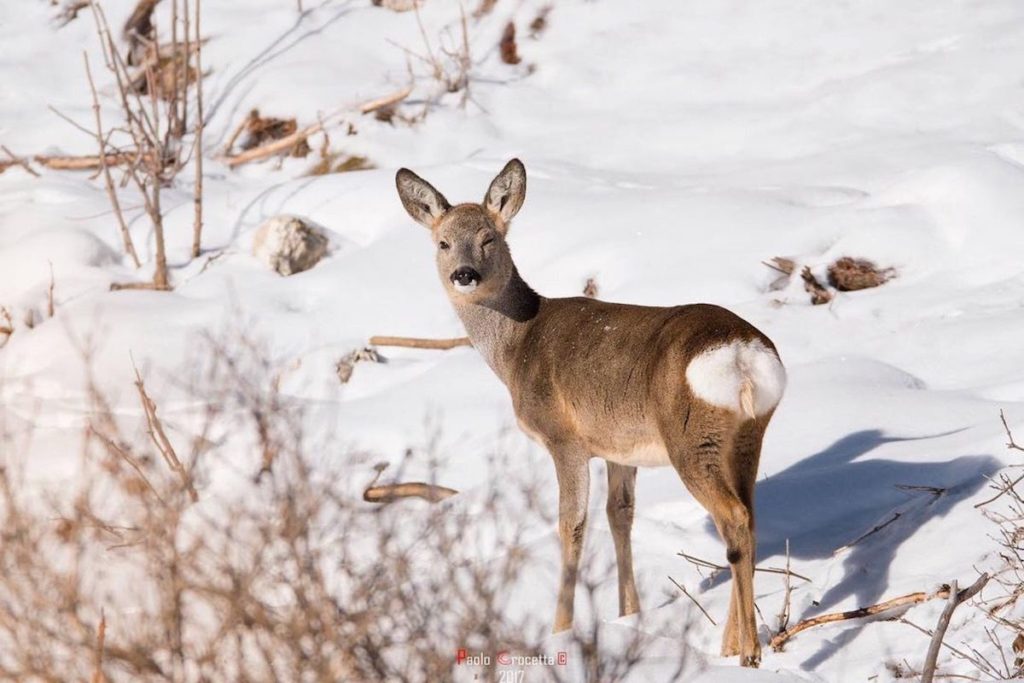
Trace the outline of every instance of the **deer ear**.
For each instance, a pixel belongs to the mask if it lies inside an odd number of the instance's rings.
[[[506,226],[522,207],[525,198],[526,186],[526,173],[524,165],[517,159],[511,159],[492,182],[486,194],[484,201],[485,208],[497,215]],[[507,227],[501,226],[505,231]]]
[[[452,207],[443,195],[427,182],[408,169],[401,168],[396,175],[396,185],[400,199],[405,209],[414,220],[431,229],[437,220]]]

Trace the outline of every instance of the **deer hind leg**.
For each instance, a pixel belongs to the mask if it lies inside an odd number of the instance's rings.
[[[619,615],[624,616],[638,612],[640,608],[633,572],[631,536],[635,505],[635,489],[636,467],[625,466],[607,461],[608,493],[606,510],[615,548],[618,573]]]
[[[763,437],[772,414],[768,413],[754,420],[747,420],[741,424],[736,434],[731,455],[727,462],[729,477],[737,494],[747,509],[749,520],[749,526],[753,547],[751,559],[751,573],[756,562],[756,541],[754,503],[754,493]],[[736,589],[737,584],[734,580],[728,618],[722,642],[722,656],[736,655],[740,653],[740,639],[738,625],[741,619],[740,604]]]
[[[691,419],[689,429],[680,424],[669,428],[666,440],[672,462],[689,491],[708,511],[727,549],[726,556],[732,572],[733,584],[728,618],[723,640],[722,655],[740,654],[742,666],[758,666],[760,662],[760,645],[757,638],[754,614],[753,573],[754,546],[751,512],[738,491],[732,475],[731,461],[738,431],[735,414],[730,411],[709,409],[703,419]]]
[[[589,457],[582,449],[569,447],[549,448],[554,459],[559,488],[559,533],[562,549],[562,569],[553,627],[554,633],[573,628],[574,596],[585,533],[589,495]]]

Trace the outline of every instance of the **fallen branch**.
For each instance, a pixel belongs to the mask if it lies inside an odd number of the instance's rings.
[[[380,109],[395,105],[409,96],[414,89],[411,85],[396,92],[364,103],[359,108],[360,114],[368,114]]]
[[[111,283],[109,291],[132,290],[170,291],[171,287],[167,284],[164,284],[148,281],[142,282],[119,282]]]
[[[982,574],[971,586],[962,591],[957,591],[957,581],[953,581],[949,590],[948,602],[939,620],[931,640],[921,675],[921,683],[932,683],[935,675],[936,663],[939,651],[943,643],[943,639],[953,613],[958,606],[975,595],[985,586],[989,579],[988,574]]]
[[[289,150],[304,141],[310,136],[322,130],[324,126],[324,122],[318,122],[306,127],[291,134],[258,147],[255,147],[235,155],[223,157],[224,162],[231,168],[253,161],[264,159]]]
[[[444,339],[434,339],[388,336],[372,336],[369,341],[370,346],[388,346],[425,349],[446,350],[462,346],[472,346],[468,337],[464,337]]]
[[[34,161],[47,168],[58,170],[74,170],[93,171],[102,169],[104,162],[108,166],[117,166],[126,165],[134,162],[137,157],[136,153],[119,152],[105,154],[102,158],[98,155],[66,156],[56,156],[40,155],[33,157]]]
[[[800,621],[791,628],[781,632],[771,639],[770,646],[776,651],[780,651],[784,643],[798,633],[813,627],[829,623],[867,617],[876,615],[900,608],[904,608],[937,598],[949,598],[951,588],[947,585],[943,585],[940,589],[932,593],[918,592],[902,596],[883,602],[849,611],[821,615]]]
[[[416,497],[432,502],[437,502],[458,494],[456,490],[441,486],[433,485],[421,482],[408,482],[410,483],[390,484],[371,486],[364,491],[363,498],[365,502],[386,503],[405,498]]]

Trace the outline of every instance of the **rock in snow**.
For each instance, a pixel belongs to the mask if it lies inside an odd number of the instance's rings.
[[[257,231],[253,243],[253,254],[281,275],[286,276],[305,271],[315,266],[326,253],[329,243],[329,239],[322,229],[296,216],[277,215],[264,222]]]

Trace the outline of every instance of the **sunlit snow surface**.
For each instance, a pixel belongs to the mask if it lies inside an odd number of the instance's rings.
[[[793,619],[860,606],[958,579],[964,583],[995,562],[989,524],[972,505],[986,497],[986,478],[1010,462],[998,410],[1024,433],[1024,4],[923,0],[834,3],[787,0],[754,3],[559,1],[537,40],[525,29],[543,2],[503,2],[469,29],[476,67],[466,108],[452,95],[413,127],[349,113],[356,135],[332,130],[334,149],[367,157],[377,170],[307,178],[313,156],[231,169],[212,159],[249,109],[308,122],[404,87],[407,57],[395,44],[423,51],[416,18],[357,2],[322,0],[300,18],[292,0],[204,2],[208,113],[204,256],[191,261],[191,168],[164,197],[174,292],[108,292],[110,282],[147,277],[154,245],[146,217],[126,192],[133,236],[146,263],[138,273],[124,257],[100,178],[46,171],[39,180],[14,167],[0,175],[0,301],[19,322],[30,309],[41,323],[16,333],[0,354],[0,394],[6,419],[38,424],[28,470],[37,485],[74,477],[85,398],[79,344],[92,337],[96,377],[120,411],[137,414],[130,351],[169,423],[184,424],[195,407],[186,390],[201,335],[241,327],[262,339],[286,372],[281,390],[306,408],[311,431],[335,435],[327,460],[354,448],[397,463],[406,448],[440,434],[437,450],[448,458],[444,481],[469,501],[484,493],[485,455],[499,446],[516,455],[518,469],[549,479],[549,512],[554,511],[554,473],[545,454],[518,432],[505,390],[472,348],[444,352],[386,349],[390,364],[359,364],[349,385],[338,384],[333,363],[376,333],[445,338],[463,333],[437,279],[429,234],[404,214],[392,178],[399,165],[415,169],[454,202],[478,200],[507,157],[521,157],[530,175],[527,200],[509,235],[523,277],[545,296],[577,295],[591,276],[607,300],[663,305],[703,301],[729,306],[772,337],[788,369],[788,389],[765,440],[757,498],[760,564],[779,567],[788,538],[795,569],[813,580],[796,584]],[[928,638],[900,622],[848,622],[795,636],[782,654],[766,649],[761,672],[740,671],[717,657],[719,634],[666,579],[682,581],[722,625],[729,596],[728,580],[703,581],[678,551],[721,562],[725,555],[707,516],[668,468],[640,472],[633,552],[648,628],[694,621],[686,639],[710,664],[704,681],[888,681],[887,661],[921,662]],[[89,14],[57,30],[49,2],[6,2],[0,10],[0,141],[16,153],[94,153],[94,142],[47,108],[92,126],[81,52],[90,52],[107,121],[116,121],[117,107]],[[307,217],[332,232],[332,253],[314,269],[286,279],[270,272],[250,254],[252,235],[263,219],[281,212]],[[828,306],[811,306],[798,277],[781,291],[768,291],[776,274],[760,262],[783,255],[817,273],[844,254],[896,268],[899,277],[879,289],[840,295]],[[542,614],[553,610],[558,552],[554,526],[537,530],[538,551],[549,560],[516,601]],[[595,461],[587,552],[607,563],[613,556],[603,500],[603,465]],[[759,609],[772,627],[784,592],[781,576],[758,573],[755,586]],[[431,0],[421,14],[431,37],[459,19],[457,3]],[[983,620],[966,608],[955,617],[950,639],[984,646]],[[521,66],[501,64],[495,46],[509,18],[520,28]],[[636,620],[618,620],[614,574],[598,591],[600,616],[625,633]],[[933,602],[908,613],[914,622],[931,628],[942,606]],[[111,23],[119,26],[134,2],[106,0]],[[56,284],[57,316],[44,319],[51,263]],[[899,519],[840,553],[834,552],[895,515]],[[661,640],[654,653],[668,656],[684,643]],[[943,487],[942,497],[896,485]],[[352,480],[369,480],[370,465],[362,462]],[[655,659],[644,676],[665,675]],[[412,101],[433,89],[422,79]]]

